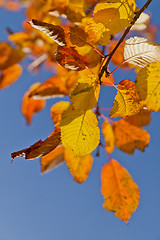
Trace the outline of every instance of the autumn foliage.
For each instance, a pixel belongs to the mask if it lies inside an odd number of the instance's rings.
[[[104,208],[115,213],[114,215],[127,223],[129,219],[138,206],[140,194],[138,187],[126,169],[116,160],[112,159],[111,155],[115,147],[127,154],[134,154],[135,148],[143,152],[150,142],[150,135],[143,127],[149,124],[151,120],[151,112],[160,111],[160,47],[154,41],[154,35],[149,23],[150,16],[143,11],[149,6],[151,0],[146,1],[145,5],[139,10],[135,0],[84,0],[80,1],[72,0],[51,1],[35,0],[17,1],[6,1],[0,0],[0,7],[16,11],[26,7],[26,18],[23,24],[23,31],[15,33],[9,32],[8,42],[0,42],[0,89],[6,88],[20,77],[23,67],[22,60],[29,58],[31,62],[28,67],[29,71],[36,71],[43,64],[48,71],[52,71],[53,75],[42,83],[35,83],[24,95],[22,105],[22,112],[28,125],[31,123],[34,114],[42,110],[45,106],[45,100],[57,97],[57,103],[51,107],[51,117],[55,127],[47,139],[38,141],[29,147],[11,154],[12,158],[23,156],[27,159],[40,158],[41,166],[41,172],[45,173],[55,168],[65,162],[75,181],[81,183],[86,180],[91,170],[95,155],[99,155],[99,148],[105,149],[107,162],[102,169],[101,178],[101,192],[104,198]],[[117,92],[110,112],[101,106],[99,99],[101,88],[114,87]],[[137,75],[134,82],[129,79],[114,79],[114,73],[117,68],[128,72],[128,78],[130,70],[134,67]],[[70,97],[70,102],[58,101],[58,97],[68,96]],[[112,62],[116,67],[111,73],[109,69]],[[150,35],[150,39],[145,38]]]

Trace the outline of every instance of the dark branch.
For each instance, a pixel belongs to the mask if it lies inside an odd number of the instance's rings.
[[[101,80],[102,77],[105,71],[107,74],[107,68],[110,61],[112,57],[120,45],[123,41],[126,36],[129,32],[131,28],[135,23],[140,16],[143,11],[144,13],[144,10],[148,8],[149,4],[153,1],[152,0],[148,0],[140,10],[136,12],[134,17],[130,24],[132,24],[127,28],[126,29],[124,33],[120,39],[115,47],[109,55],[105,64],[101,70],[99,74],[99,79]]]

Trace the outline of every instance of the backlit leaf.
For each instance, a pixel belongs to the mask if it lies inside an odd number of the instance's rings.
[[[56,60],[59,64],[65,68],[72,70],[79,71],[83,70],[87,67],[89,63],[88,58],[84,57],[86,56],[82,56],[73,48],[63,47],[59,46],[55,54]]]
[[[108,153],[112,153],[114,150],[115,140],[113,130],[111,125],[107,120],[103,123],[102,128],[102,133],[104,137],[105,141],[105,148]]]
[[[135,86],[133,82],[127,79],[123,80],[118,84],[118,91],[114,101],[113,106],[110,112],[110,116],[113,118],[120,117],[125,117],[133,115],[140,111],[141,107],[139,103],[139,100],[137,92],[135,90]]]
[[[136,114],[125,119],[125,120],[129,122],[130,124],[135,125],[140,127],[148,125],[151,121],[151,112],[145,109],[143,109],[138,113]]]
[[[38,112],[44,108],[45,106],[45,100],[41,99],[43,100],[36,100],[30,97],[30,93],[39,86],[39,83],[34,83],[36,84],[33,84],[30,88],[25,94],[23,98],[21,109],[22,113],[26,119],[28,125],[29,124],[30,124],[32,120],[33,114]]]
[[[41,157],[40,161],[41,165],[41,172],[43,173],[47,173],[47,172],[52,170],[59,166],[60,165],[64,162],[64,150],[63,146],[59,146],[47,154],[45,156]]]
[[[61,132],[61,138],[63,146],[72,150],[73,151],[75,156],[82,156],[86,155],[90,153],[96,148],[99,143],[100,135],[100,131],[98,126],[98,122],[96,117],[92,110],[88,110],[88,111],[84,113],[83,111],[79,110],[74,110],[70,108],[70,109],[65,112],[64,113],[60,124]]]
[[[103,1],[97,4],[94,10],[94,14],[93,18],[96,23],[100,23],[104,24],[105,27],[111,31],[111,34],[116,33],[124,29],[130,25],[130,21],[132,20],[134,16],[135,7],[135,0],[115,0],[117,1],[110,0],[106,0],[108,1]]]
[[[2,70],[0,76],[0,89],[4,88],[15,82],[20,77],[22,70],[21,66],[17,64],[15,64],[11,66]]]
[[[140,67],[144,67],[150,63],[156,62],[160,61],[160,47],[155,43],[148,40],[144,38],[138,37],[136,35],[136,37],[128,39],[125,41],[124,50],[124,57],[125,61],[136,66]]]
[[[100,83],[99,85],[98,75],[90,74],[91,75],[87,75],[83,76],[78,80],[77,85],[71,94],[71,102],[75,109],[78,109],[86,111],[95,107],[98,101],[100,89]]]
[[[23,149],[17,152],[12,153],[11,156],[13,160],[16,157],[25,157],[25,159],[33,159],[38,158],[47,154],[57,147],[60,143],[60,130],[59,128],[55,128],[48,138],[45,140],[44,141],[40,140],[29,147],[30,148]]]
[[[141,103],[144,107],[145,105],[149,111],[159,111],[160,109],[160,62],[155,62],[157,63],[152,63],[147,66],[138,73],[136,79],[135,87],[141,101]]]
[[[129,154],[133,154],[135,149],[137,148],[143,152],[148,145],[150,140],[150,136],[148,132],[145,130],[137,126],[133,125],[123,119],[119,121],[113,123],[112,128],[113,126],[113,130],[115,137],[115,144],[118,148],[124,152]]]
[[[59,125],[61,121],[62,115],[64,112],[65,111],[69,108],[70,104],[71,103],[67,102],[62,101],[60,102],[59,102],[53,105],[51,109],[51,117],[55,126],[59,126]]]
[[[109,163],[105,164],[103,168],[102,167],[101,180],[102,184],[101,189],[101,193],[104,197],[105,201],[103,205],[103,206],[107,211],[111,211],[114,212],[114,215],[127,223],[133,212],[135,211],[139,204],[139,200],[140,196],[139,189],[138,187],[126,169],[119,164],[116,160],[112,159]]]
[[[65,151],[64,158],[67,165],[75,181],[78,181],[76,182],[80,183],[84,182],[87,178],[92,167],[93,159],[91,155],[92,154],[90,154],[83,156],[75,156],[73,152],[71,150],[67,149],[65,149]]]

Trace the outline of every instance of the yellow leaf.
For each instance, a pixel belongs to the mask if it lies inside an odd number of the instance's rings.
[[[125,118],[123,117],[131,116],[135,114],[140,111],[141,107],[139,103],[139,99],[137,94],[135,90],[135,87],[133,82],[127,79],[125,79],[118,84],[118,91],[114,101],[113,106],[110,112],[110,115],[112,118],[121,117]]]
[[[94,113],[90,110],[86,111],[85,113],[79,110],[74,110],[70,108],[70,109],[65,112],[64,113],[60,124],[61,132],[61,138],[63,146],[72,150],[73,151],[75,156],[82,156],[86,155],[90,153],[96,148],[99,143],[100,136],[100,132],[97,119]]]
[[[103,123],[102,128],[102,133],[105,139],[105,148],[108,153],[112,153],[114,149],[115,142],[114,135],[112,127],[108,121],[107,120]]]
[[[99,94],[100,90],[100,85],[98,81],[98,76],[93,74],[90,75],[82,76],[78,81],[77,85],[71,94],[71,102],[75,109],[79,109],[84,111],[84,112],[95,107],[98,101]]]
[[[91,18],[87,17],[82,20],[82,24],[84,25],[85,29],[85,30],[88,34],[88,42],[95,43],[97,43],[101,45],[108,45],[110,42],[110,36],[111,38],[110,32],[109,30],[105,28],[105,26],[101,23],[97,23]]]
[[[144,107],[145,105],[149,111],[159,111],[160,109],[160,62],[155,62],[157,63],[152,63],[148,65],[140,71],[137,75],[135,86],[137,92],[141,101],[141,103]]]
[[[78,181],[76,182],[80,183],[84,182],[87,178],[92,167],[93,159],[91,155],[92,154],[90,154],[83,156],[75,156],[73,152],[71,150],[67,149],[65,149],[64,158],[67,165],[75,181]]]
[[[111,35],[112,34],[116,33],[124,29],[130,25],[130,21],[133,19],[136,6],[135,4],[135,0],[115,0],[117,1],[110,0],[106,0],[108,1],[103,1],[97,4],[94,10],[94,14],[93,18],[96,23],[100,23],[104,24],[105,27],[111,31]]]
[[[112,159],[109,163],[105,164],[102,170],[101,177],[102,184],[101,188],[101,192],[104,197],[105,201],[103,205],[106,210],[115,212],[115,214],[114,215],[127,223],[132,214],[136,209],[138,207],[140,195],[138,186],[136,184],[131,177],[127,170],[120,165],[116,160]]]
[[[64,150],[63,146],[59,146],[47,154],[45,156],[41,157],[40,161],[41,165],[41,171],[42,173],[46,173],[51,170],[52,170],[60,165],[64,162]]]
[[[135,149],[137,148],[142,151],[144,151],[145,147],[147,147],[149,143],[150,139],[150,137],[149,133],[145,130],[139,127],[133,125],[123,119],[119,121],[113,123],[112,128],[113,126],[113,130],[115,137],[115,145],[121,150],[129,154],[133,154]]]
[[[59,126],[59,124],[60,124],[63,112],[67,110],[69,108],[70,104],[71,103],[62,101],[60,102],[59,102],[53,105],[51,109],[51,117],[55,126]]]

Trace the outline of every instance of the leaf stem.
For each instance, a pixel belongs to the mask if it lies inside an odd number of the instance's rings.
[[[122,36],[115,47],[109,55],[106,62],[102,68],[100,73],[99,74],[99,79],[101,80],[102,77],[105,71],[107,73],[108,64],[110,63],[112,57],[120,45],[123,41],[125,37],[126,37],[129,32],[131,28],[135,23],[140,16],[143,11],[148,8],[149,4],[153,1],[152,0],[148,0],[140,10],[136,12],[134,17],[132,21],[130,22],[130,26],[126,28],[126,29]]]

